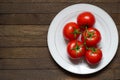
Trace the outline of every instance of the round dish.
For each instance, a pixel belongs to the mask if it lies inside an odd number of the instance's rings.
[[[103,10],[100,8],[96,6],[88,4],[77,4],[70,6],[64,9],[57,14],[50,25],[47,38],[48,44],[49,49],[52,57],[58,65],[62,67],[64,69],[70,72],[77,74],[89,74],[94,73],[102,69],[109,64],[114,57],[115,56],[118,45],[118,32],[115,24],[111,17]],[[94,26],[96,28],[100,31],[102,38],[101,42],[100,42],[99,46],[102,50],[103,54],[103,57],[101,61],[98,65],[88,65],[84,59],[78,60],[74,60],[70,59],[68,55],[66,50],[67,42],[64,38],[63,35],[63,28],[66,23],[71,22],[76,22],[76,19],[79,14],[84,11],[88,11],[92,13],[95,16],[96,22]],[[114,35],[114,39],[113,37]]]

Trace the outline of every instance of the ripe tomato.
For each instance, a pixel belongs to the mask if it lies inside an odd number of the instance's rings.
[[[95,28],[90,28],[86,29],[83,33],[81,38],[82,42],[84,42],[87,46],[91,47],[89,46],[98,46],[96,45],[100,42],[101,38],[101,35],[99,31]]]
[[[85,53],[86,48],[85,47],[83,43],[79,41],[75,40],[71,41],[70,41],[67,46],[67,50],[68,54],[71,58],[78,58],[82,57]]]
[[[70,22],[68,23],[64,26],[63,33],[64,37],[68,40],[74,40],[78,38],[80,34],[80,30],[78,25],[74,22]]]
[[[93,26],[95,23],[95,19],[94,15],[90,12],[84,12],[80,14],[79,14],[77,18],[77,23],[82,30],[85,30],[86,27],[93,27]]]
[[[87,51],[86,49],[85,58],[89,64],[95,64],[99,63],[102,58],[102,51],[98,48],[89,48]]]

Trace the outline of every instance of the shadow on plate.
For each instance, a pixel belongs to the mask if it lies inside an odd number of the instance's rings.
[[[73,59],[69,57],[69,59],[72,63],[76,65],[83,62],[83,57],[78,59]]]

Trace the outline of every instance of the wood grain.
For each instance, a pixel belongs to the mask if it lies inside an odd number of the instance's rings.
[[[48,32],[49,25],[0,25],[0,35],[1,37],[4,36],[2,37],[7,36],[38,36],[43,37],[41,36],[46,36]]]
[[[44,25],[46,26],[42,25],[41,26],[39,25],[23,25],[25,26],[21,25],[1,25],[0,28],[0,47],[18,47],[27,46],[25,47],[29,46],[28,47],[32,46],[36,46],[38,47],[43,46],[47,46],[47,36],[48,26]]]
[[[57,13],[64,8],[69,6],[76,3],[71,3],[67,2],[69,3],[0,3],[0,13]],[[90,3],[92,4],[102,8],[108,12],[111,13],[120,13],[120,3]]]
[[[53,19],[56,15],[57,14],[48,14],[50,15],[46,14],[1,14],[0,17],[1,21],[0,19],[0,24],[2,25],[6,24],[5,25],[11,24],[9,25],[17,25],[15,24],[24,25],[26,24],[31,25],[29,24],[34,25],[49,25]],[[120,24],[120,14],[117,13],[117,14],[112,13],[114,14],[110,13],[111,18],[112,17],[116,24]]]
[[[47,58],[52,58],[50,55],[50,53],[47,47],[18,47],[14,48],[0,48],[0,59],[42,59],[40,58],[44,59],[41,61],[45,61],[43,60]]]
[[[3,19],[1,20],[0,20],[0,24],[30,24],[28,25],[33,24],[31,25],[36,24],[40,24],[45,25],[46,24],[50,24],[50,23],[56,14],[48,14],[50,15],[46,14],[2,14],[0,15],[0,19]]]
[[[0,70],[1,73],[0,74],[1,79],[4,80],[17,80],[15,79],[20,80],[35,80],[33,79],[38,80],[48,80],[49,77],[49,80],[57,80],[55,79],[60,80],[114,80],[114,77],[116,77],[117,72],[113,72],[115,71],[109,69],[109,70],[102,71],[102,73],[98,75],[97,74],[85,75],[78,75],[72,74],[68,72],[64,71],[61,69],[57,70]],[[53,76],[54,74],[54,78]]]
[[[37,46],[38,47],[47,46],[47,41],[46,36],[16,36],[10,37],[6,36],[8,37],[0,37],[0,47],[25,47],[23,46],[29,47],[33,47]]]
[[[50,58],[46,56],[47,57],[42,56],[38,59],[0,59],[0,69],[5,70],[7,69],[8,70],[14,69],[17,70],[21,69],[20,70],[22,69],[23,70],[30,69],[28,70],[33,69],[37,70],[38,68],[38,70],[41,69],[57,69],[58,66],[55,66],[58,64],[54,64],[56,63],[51,59],[53,58]],[[41,55],[44,53],[40,53]]]

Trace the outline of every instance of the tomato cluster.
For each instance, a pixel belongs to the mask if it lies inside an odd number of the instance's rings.
[[[65,25],[63,29],[63,34],[65,39],[69,41],[67,46],[67,50],[68,54],[70,57],[70,58],[75,59],[81,58],[81,57],[85,56],[86,61],[90,64],[95,64],[99,63],[102,58],[102,53],[101,49],[97,46],[98,44],[101,40],[101,35],[98,29],[97,30],[94,26],[96,19],[95,21],[95,16],[90,12],[86,12],[88,11],[81,13],[77,16],[77,23],[73,22],[70,22]]]

